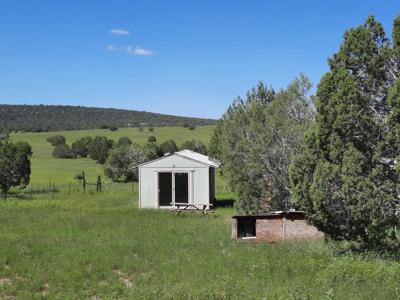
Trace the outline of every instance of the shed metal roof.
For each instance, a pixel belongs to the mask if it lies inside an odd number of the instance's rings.
[[[176,152],[176,154],[189,158],[196,161],[204,163],[217,168],[220,164],[220,162],[205,155],[204,155],[187,149]]]
[[[192,160],[211,167],[217,168],[220,166],[220,162],[205,155],[186,149],[177,152],[171,153],[159,158],[143,163],[135,167],[141,167],[150,163],[175,155],[188,159]]]

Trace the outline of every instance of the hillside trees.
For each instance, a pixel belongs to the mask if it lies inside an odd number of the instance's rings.
[[[180,148],[182,150],[186,149],[199,153],[206,155],[207,153],[207,149],[206,145],[202,143],[202,142],[195,139],[191,140],[190,140],[183,142]]]
[[[178,151],[178,148],[175,141],[171,139],[169,139],[160,144],[160,150],[161,150],[163,154],[172,153]]]
[[[14,144],[6,140],[0,142],[0,188],[6,200],[6,195],[10,188],[18,186],[22,188],[29,184],[30,176],[31,172],[30,163],[30,158],[32,154],[30,145],[24,142]]]
[[[50,136],[47,140],[51,145],[55,147],[59,145],[64,145],[66,142],[66,140],[64,136],[60,135],[53,135],[55,136]]]
[[[329,61],[330,71],[324,75],[319,84],[316,97],[316,122],[312,129],[308,132],[300,153],[296,156],[290,169],[290,176],[293,188],[293,195],[296,202],[307,214],[310,221],[326,234],[329,239],[352,241],[351,246],[356,248],[365,247],[378,248],[383,245],[393,244],[395,237],[392,233],[393,228],[400,221],[395,212],[399,207],[399,197],[396,185],[398,178],[394,170],[394,157],[398,152],[397,136],[394,130],[399,121],[396,108],[398,104],[398,88],[392,88],[388,99],[389,88],[393,86],[399,66],[397,50],[398,40],[395,39],[395,48],[391,47],[382,27],[373,17],[369,17],[364,24],[346,32],[340,49]]]
[[[89,143],[88,149],[88,153],[92,159],[96,160],[98,163],[103,164],[106,162],[108,155],[109,150],[113,147],[114,143],[114,141],[109,139],[104,136],[96,136],[90,144]]]
[[[309,80],[302,74],[285,89],[277,92],[267,87],[261,82],[248,92],[245,100],[237,98],[218,123],[211,141],[210,150],[212,156],[221,160],[222,171],[232,188],[236,193],[238,197],[236,204],[238,210],[247,213],[253,213],[263,210],[290,208],[290,197],[288,173],[288,167],[292,153],[297,151],[303,139],[303,134],[312,122],[313,114],[309,93],[311,85]]]
[[[106,162],[104,168],[106,176],[112,179],[113,181],[118,182],[137,181],[137,171],[134,167],[148,160],[148,158],[144,150],[140,146],[136,145],[130,145],[128,146],[120,146],[116,148],[111,151],[109,157]]]
[[[89,146],[93,139],[92,137],[86,136],[88,137],[83,137],[79,139],[72,143],[71,148],[75,155],[83,158],[86,157],[87,157],[89,150]]]

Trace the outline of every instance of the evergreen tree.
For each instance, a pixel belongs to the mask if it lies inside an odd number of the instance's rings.
[[[6,200],[6,195],[10,188],[18,186],[22,188],[29,184],[31,171],[30,164],[30,158],[32,154],[31,149],[29,144],[23,142],[21,143],[14,144],[6,140],[4,141],[0,141],[0,189],[4,195]]]
[[[390,232],[398,221],[396,214],[397,201],[396,176],[385,156],[389,151],[385,143],[387,132],[386,120],[390,110],[387,99],[389,87],[393,85],[395,69],[392,63],[393,51],[380,23],[376,22],[375,18],[369,17],[363,25],[346,32],[340,50],[329,60],[330,71],[323,76],[318,86],[316,101],[317,112],[315,125],[307,134],[300,154],[295,157],[290,169],[293,195],[296,202],[307,214],[310,221],[326,234],[328,238],[351,241],[353,247],[378,247],[389,242]]]
[[[161,142],[160,148],[163,154],[172,153],[178,151],[178,148],[175,141],[171,139],[166,141],[165,140],[162,144]]]
[[[304,75],[290,84],[287,89],[277,92],[268,88],[262,83],[248,92],[245,100],[238,98],[229,108],[217,125],[211,143],[211,155],[221,161],[221,168],[231,187],[238,197],[236,204],[237,209],[241,212],[250,213],[255,213],[261,210],[286,209],[290,207],[290,199],[288,169],[292,153],[297,151],[303,139],[304,131],[309,128],[313,117],[311,106],[311,101],[308,95],[311,85],[308,79]]]

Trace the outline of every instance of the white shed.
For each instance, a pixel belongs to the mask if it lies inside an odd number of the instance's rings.
[[[174,153],[168,154],[158,159],[144,163],[138,166],[139,190],[139,208],[167,208],[175,207],[175,203],[185,203],[192,204],[200,209],[205,207],[208,209],[213,202],[215,197],[215,169],[219,167],[219,162],[201,154],[188,150],[184,150]]]

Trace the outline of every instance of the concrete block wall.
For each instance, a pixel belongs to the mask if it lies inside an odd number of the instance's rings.
[[[272,218],[264,219],[257,219],[256,222],[256,240],[258,241],[262,241],[271,242],[276,241],[283,240],[283,220],[280,215]]]

